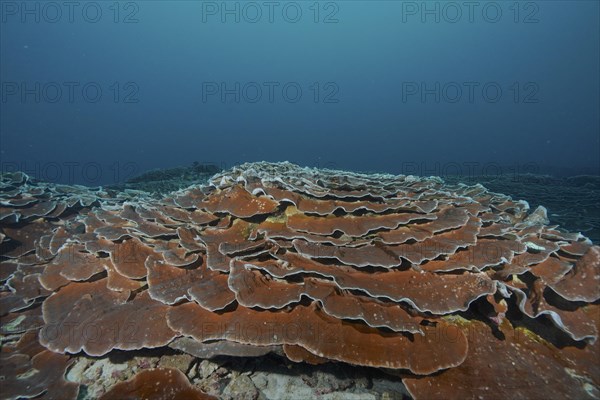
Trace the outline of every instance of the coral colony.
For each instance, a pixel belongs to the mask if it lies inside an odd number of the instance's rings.
[[[80,387],[65,379],[65,373],[78,357],[163,348],[207,359],[219,355],[254,357],[276,352],[295,362],[314,364],[333,362],[378,368],[400,377],[412,398],[599,398],[600,381],[599,349],[600,249],[579,233],[569,233],[548,224],[544,207],[531,211],[527,203],[475,186],[445,184],[441,179],[300,168],[290,163],[251,163],[216,174],[207,185],[196,185],[159,198],[137,192],[125,192],[41,183],[19,173],[3,174],[0,184],[2,359],[2,398],[76,398]],[[208,398],[177,369],[148,369],[112,388],[105,397]]]

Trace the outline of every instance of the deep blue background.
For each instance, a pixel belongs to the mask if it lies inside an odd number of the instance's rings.
[[[320,2],[318,22],[314,23],[314,2],[297,2],[303,14],[296,24],[286,20],[281,9],[289,2],[280,2],[270,23],[265,5],[260,21],[253,23],[255,9],[240,10],[240,22],[232,15],[202,13],[209,7],[223,8],[223,3],[147,1],[121,2],[116,24],[113,1],[96,2],[103,14],[95,24],[82,17],[83,1],[75,10],[72,23],[65,8],[54,23],[55,11],[38,2],[26,2],[35,14],[25,13],[20,2],[2,1],[1,51],[2,88],[0,136],[2,170],[23,169],[44,179],[70,183],[107,184],[149,169],[190,164],[195,161],[227,167],[247,160],[293,161],[303,165],[398,173],[445,174],[455,170],[496,173],[498,168],[571,173],[600,173],[599,58],[599,1],[543,1],[518,3],[519,14],[515,16],[515,2],[495,2],[484,11],[487,2],[478,2],[472,20],[462,2],[449,2],[462,8],[463,16],[453,23],[456,8],[443,8],[448,2],[427,2],[428,8],[440,7],[439,23],[434,16],[408,13],[423,2],[357,1]],[[239,102],[203,92],[207,82],[226,85],[279,82],[271,103],[265,89],[255,104],[242,97]],[[437,103],[434,95],[408,95],[404,89],[414,83],[434,88],[436,83],[449,90]],[[300,86],[303,96],[296,103],[282,97],[281,87],[289,81]],[[91,82],[102,88],[102,99],[94,103],[82,97],[81,86]],[[485,98],[480,89],[487,83],[500,86],[503,91],[497,103]],[[10,94],[11,89],[35,88],[36,82],[49,91],[36,103],[34,94]],[[63,86],[63,94],[55,104],[47,100],[54,95],[50,82]],[[458,102],[450,102],[456,83],[465,90]],[[471,103],[464,82],[479,84]],[[64,82],[78,83],[72,102]],[[135,104],[122,101],[136,87]],[[311,87],[316,81],[321,91],[317,102]],[[138,22],[122,23],[131,11]],[[503,12],[498,22],[491,22],[498,7]],[[323,101],[335,87],[334,103]],[[114,99],[114,83],[119,82],[119,100]],[[243,7],[244,3],[227,2],[229,8]],[[332,11],[337,22],[323,22]],[[289,5],[287,19],[294,18],[294,7]],[[93,19],[95,8],[90,7],[87,16]],[[515,83],[521,97],[515,101]]]

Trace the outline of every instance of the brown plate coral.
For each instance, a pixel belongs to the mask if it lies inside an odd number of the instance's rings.
[[[0,184],[0,211],[2,351],[2,398],[76,398],[78,385],[65,380],[65,372],[80,355],[96,357],[142,349],[168,348],[200,357],[222,355],[252,357],[276,351],[299,363],[337,362],[379,368],[400,377],[413,398],[599,398],[600,249],[583,236],[549,225],[543,206],[531,211],[527,203],[475,186],[445,184],[441,179],[300,168],[290,163],[249,163],[215,175],[207,185],[189,187],[159,199],[136,192],[113,193],[100,189],[44,184],[17,173],[3,175]],[[173,396],[204,396],[186,381],[186,376],[165,368],[121,383],[106,394]],[[153,378],[165,383],[159,392],[146,384]]]

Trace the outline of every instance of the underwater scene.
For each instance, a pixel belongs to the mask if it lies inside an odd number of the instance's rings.
[[[586,0],[500,1],[402,0],[282,1],[188,0],[96,1],[0,0],[0,400],[240,399],[415,400],[600,399],[600,2]]]

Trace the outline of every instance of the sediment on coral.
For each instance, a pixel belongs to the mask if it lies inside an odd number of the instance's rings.
[[[489,190],[481,185],[449,184],[441,179],[303,168],[289,163],[250,163],[217,173],[205,184],[191,186],[163,195],[48,184],[19,173],[3,174],[0,180],[0,314],[2,318],[2,375],[9,390],[4,398],[77,396],[78,384],[65,380],[65,371],[83,357],[107,357],[144,350],[187,353],[192,359],[225,356],[260,357],[273,352],[292,361],[318,365],[334,362],[380,369],[400,377],[412,398],[592,398],[599,393],[599,352],[600,248],[581,233],[569,233],[549,223],[546,210]],[[204,396],[183,371],[162,365],[108,389],[107,395]],[[165,386],[163,393],[147,384],[152,380],[176,382],[176,387]]]

